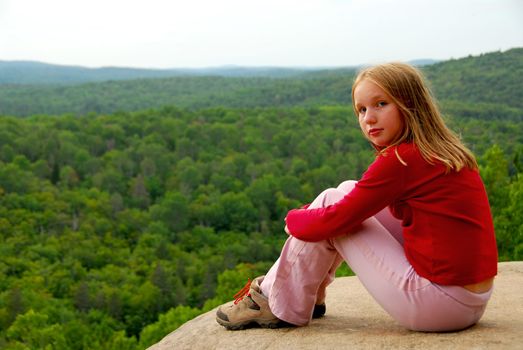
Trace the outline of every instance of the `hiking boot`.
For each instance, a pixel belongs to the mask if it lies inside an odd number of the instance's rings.
[[[230,330],[238,330],[254,326],[259,326],[265,328],[279,328],[293,326],[288,323],[277,318],[270,310],[267,298],[261,293],[260,284],[263,280],[264,276],[262,276],[250,281],[234,296],[235,300],[232,304],[227,304],[222,306],[217,310],[216,321],[221,325]]]
[[[326,312],[326,304],[324,303],[320,304],[318,304],[314,305],[313,313],[312,317],[313,319],[320,318],[324,316]]]

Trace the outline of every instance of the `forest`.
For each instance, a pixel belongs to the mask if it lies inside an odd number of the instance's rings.
[[[0,316],[0,349],[143,349],[156,342],[188,320],[228,300],[248,279],[264,273],[276,258],[285,239],[283,219],[288,210],[310,202],[321,191],[348,179],[358,179],[375,155],[362,135],[350,104],[350,89],[354,71],[310,72],[300,78],[244,78],[198,77],[140,80],[64,86],[0,86]],[[523,108],[521,96],[523,49],[441,62],[424,68],[449,123],[476,155],[492,208],[500,261],[523,260]],[[85,107],[90,98],[96,99],[100,110]],[[351,273],[346,264],[338,272],[339,276]],[[195,93],[179,93],[182,87]],[[143,97],[155,103],[148,106]],[[73,109],[76,104],[87,109]]]
[[[119,80],[71,85],[47,84],[24,85],[18,84],[0,84],[0,115],[18,116],[71,114],[75,115],[96,114],[109,114],[124,111],[138,111],[173,106],[184,109],[195,110],[220,106],[233,108],[280,107],[305,107],[350,105],[350,90],[356,68],[340,68],[335,69],[294,72],[292,78],[278,70],[268,71],[264,77],[260,71],[251,72],[252,76],[225,77],[220,75],[198,76],[183,76],[168,78],[127,80]],[[496,52],[423,66],[423,71],[428,78],[436,95],[449,113],[466,117],[471,116],[477,119],[501,119],[522,120],[523,92],[521,88],[521,78],[523,74],[523,48],[515,48],[504,52]]]

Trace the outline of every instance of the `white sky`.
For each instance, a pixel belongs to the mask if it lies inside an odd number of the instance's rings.
[[[409,60],[423,58],[448,59],[523,46],[523,0],[0,0],[0,60],[34,60],[58,64],[79,65],[91,67],[114,66],[161,68],[221,66],[230,64],[248,66],[346,66],[395,60]]]

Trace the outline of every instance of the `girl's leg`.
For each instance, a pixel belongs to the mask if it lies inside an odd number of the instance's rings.
[[[326,287],[334,280],[336,270],[343,261],[343,257],[336,252],[331,241],[311,242],[302,241],[290,236],[283,247],[280,258],[274,264],[265,277],[261,285],[262,293],[268,297],[271,311],[280,319],[296,325],[305,325],[310,321],[314,304],[320,304],[324,302],[326,297]],[[335,189],[331,188],[324,191],[312,202],[309,208],[323,207],[336,203],[352,190],[357,181],[348,180],[342,183]],[[392,217],[387,208],[377,215],[387,224],[396,235],[398,240],[403,240],[399,221]]]
[[[325,288],[334,278],[334,274],[342,259],[330,241],[310,242],[305,242],[289,236],[278,259],[266,275],[261,285],[262,294],[269,298],[269,306],[273,314],[280,319],[295,325],[306,325],[311,319],[315,303],[323,302],[325,295]],[[329,189],[322,192],[311,204],[308,208],[317,208],[332,204],[344,197],[345,193],[337,189]]]
[[[406,258],[402,244],[403,240],[398,222],[388,210],[382,212],[364,222],[361,229],[356,232],[338,237],[332,240],[336,249],[356,274],[365,287],[377,302],[398,322],[409,329],[425,331],[446,331],[463,329],[474,324],[481,318],[492,291],[481,294],[473,293],[459,286],[441,286],[433,283],[417,274]]]
[[[403,236],[401,224],[401,221],[392,216],[388,207],[382,210],[375,215],[375,217],[393,236],[402,246],[403,244]],[[353,189],[357,182],[358,181],[348,180],[341,183],[337,188],[341,191],[348,194]]]
[[[400,220],[393,217],[388,208],[385,208],[375,215],[375,217],[393,236],[402,246],[403,244],[403,234]],[[334,280],[335,276],[336,270],[343,261],[343,259],[340,255],[329,271],[328,275],[320,286],[318,292],[316,304],[320,304],[323,303],[326,297],[326,287]],[[348,194],[354,187],[357,182],[352,180],[348,180],[341,183],[336,189],[342,192],[343,195]],[[323,205],[328,204],[323,202],[321,204]],[[337,197],[335,194],[334,199]]]
[[[406,258],[401,244],[402,238],[397,224],[388,212],[381,212],[377,217],[366,220],[359,231],[329,240],[313,243],[300,241],[292,237],[287,240],[280,258],[271,269],[262,284],[262,292],[268,296],[271,311],[282,320],[298,325],[303,325],[309,322],[320,288],[330,281],[340,259],[339,254],[347,262],[369,292],[384,309],[397,321],[409,329],[428,331],[437,331],[458,330],[469,326],[480,320],[491,293],[476,294],[455,286],[445,287],[434,284],[417,274]],[[351,183],[347,183],[347,188],[326,190],[311,204],[311,208],[328,205],[336,202],[344,196]]]
[[[401,244],[373,217],[364,222],[362,229],[357,232],[335,238],[333,244],[372,296],[398,323],[412,330],[429,331],[447,331],[463,329],[474,324],[481,318],[491,293],[476,294],[457,286],[439,286],[418,275],[406,258]]]

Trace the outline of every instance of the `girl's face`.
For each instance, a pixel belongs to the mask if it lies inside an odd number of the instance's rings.
[[[402,115],[399,108],[385,91],[371,81],[364,79],[356,86],[354,93],[354,102],[362,131],[373,144],[379,147],[387,147],[398,137],[403,130],[404,124]]]

